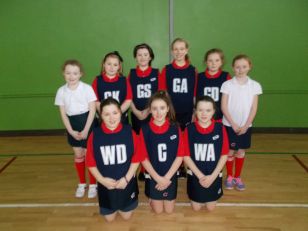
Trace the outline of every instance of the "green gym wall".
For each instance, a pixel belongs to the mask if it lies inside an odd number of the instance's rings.
[[[254,123],[254,127],[271,128],[308,128],[308,81],[307,77],[308,67],[306,63],[308,59],[308,0],[233,0],[173,0],[172,9],[169,9],[169,0],[116,0],[112,1],[98,0],[0,0],[0,131],[10,131],[63,129],[58,109],[54,104],[54,99],[57,89],[65,83],[61,73],[61,65],[66,59],[73,58],[78,59],[84,65],[85,73],[82,80],[90,84],[95,76],[100,73],[101,60],[107,52],[118,50],[124,59],[124,73],[127,74],[130,68],[135,66],[132,51],[136,44],[145,42],[151,45],[155,53],[155,59],[152,65],[161,69],[169,60],[169,49],[170,37],[182,37],[189,41],[191,63],[196,66],[199,72],[204,71],[203,57],[206,50],[216,47],[223,49],[226,57],[224,69],[232,73],[231,64],[234,54],[245,53],[252,58],[253,68],[249,76],[261,83],[264,93],[260,96],[258,113]],[[170,11],[173,21],[173,27],[170,35],[169,27]]]

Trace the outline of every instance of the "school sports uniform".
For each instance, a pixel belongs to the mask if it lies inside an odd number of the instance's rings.
[[[89,138],[86,159],[86,163],[88,167],[97,167],[98,170],[103,177],[108,177],[117,180],[125,176],[129,169],[131,163],[137,163],[143,160],[137,150],[138,142],[138,138],[129,125],[124,125],[120,124],[115,130],[111,131],[103,123],[101,127],[94,128],[92,133]],[[132,205],[137,205],[138,201],[138,187],[135,175],[130,181],[125,189],[114,189],[110,190],[98,182],[98,194],[99,204],[101,211],[104,215],[110,214],[118,210],[126,211],[124,210]]]
[[[221,98],[222,94],[220,91],[220,89],[223,83],[231,78],[228,72],[225,72],[221,70],[219,70],[216,74],[212,75],[208,72],[208,68],[205,71],[198,74],[196,90],[196,97],[205,96],[209,96],[213,98],[216,104],[217,108],[215,115],[215,119],[221,121],[223,116],[221,109]]]
[[[153,68],[149,66],[146,70],[142,71],[137,65],[137,69],[131,69],[128,77],[132,90],[133,102],[136,108],[141,111],[145,109],[148,101],[152,94],[154,94],[158,89],[158,80],[159,70]],[[140,120],[131,112],[131,120],[134,131],[138,134],[142,125],[148,123],[152,115],[149,115],[145,120]]]
[[[227,134],[224,127],[223,127],[222,123],[212,120],[212,124],[207,128],[202,128],[198,122],[192,123],[185,129],[184,134],[185,155],[190,156],[193,161],[200,171],[205,175],[210,175],[215,169],[222,154],[223,155],[227,155],[229,151],[228,145],[228,139]],[[217,177],[209,188],[202,187],[197,176],[193,174],[191,170],[188,170],[187,187],[187,192],[190,200],[201,203],[204,203],[218,200],[223,195],[222,184],[222,173]]]
[[[126,100],[131,100],[132,98],[132,94],[130,85],[128,79],[123,76],[116,75],[115,77],[111,79],[107,77],[108,76],[104,73],[101,74],[94,79],[92,86],[99,102],[110,97],[111,97],[115,99],[121,104]],[[123,113],[122,122],[128,123],[127,113]]]
[[[87,84],[80,81],[76,89],[72,90],[66,84],[60,87],[57,92],[55,100],[55,105],[60,106],[64,106],[65,111],[69,119],[72,129],[79,132],[83,130],[87,121],[89,112],[89,103],[96,101],[96,97],[94,92],[90,85]],[[83,140],[77,140],[72,136],[68,132],[67,134],[68,143],[73,147],[82,147],[86,149],[87,139]],[[90,134],[92,128],[90,128],[88,135]]]
[[[179,123],[182,130],[190,123],[192,119],[193,109],[194,104],[193,100],[196,94],[196,81],[197,73],[195,67],[188,62],[182,67],[177,66],[174,60],[172,63],[165,66],[162,71],[159,82],[159,90],[167,90],[172,101],[176,114],[176,119]]]
[[[162,126],[158,126],[153,123],[153,118],[149,123],[143,126],[140,131],[141,147],[141,152],[145,154],[145,158],[149,160],[154,169],[160,176],[164,176],[168,172],[171,167],[177,156],[183,156],[183,146],[181,134],[181,130],[175,124],[171,124],[167,119]],[[176,174],[170,179],[172,183],[170,184],[168,188],[162,191],[157,190],[155,187],[157,183],[152,179],[150,175],[146,174],[145,185],[145,192],[146,196],[152,199],[159,200],[174,200],[177,195],[177,178]]]

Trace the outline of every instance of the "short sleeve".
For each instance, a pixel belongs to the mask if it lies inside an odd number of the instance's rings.
[[[93,89],[90,85],[86,84],[85,86],[86,88],[87,96],[87,100],[88,104],[90,102],[97,101],[97,98],[95,93]]]
[[[64,102],[63,87],[62,87],[58,89],[56,95],[54,104],[58,106],[63,106],[65,105]]]
[[[220,91],[220,92],[225,94],[229,94],[229,87],[230,83],[229,85],[230,81],[229,83],[230,80],[226,81],[222,84]]]
[[[262,89],[261,85],[257,82],[255,82],[254,89],[254,91],[255,95],[259,95],[263,93],[262,90]]]

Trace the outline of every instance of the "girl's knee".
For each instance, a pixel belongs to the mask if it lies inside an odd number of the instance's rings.
[[[105,215],[104,217],[107,222],[111,222],[115,220],[116,216],[116,214],[111,214],[113,215]]]
[[[210,203],[206,204],[206,207],[207,211],[212,212],[214,209],[215,211],[216,206],[216,202],[214,203]]]

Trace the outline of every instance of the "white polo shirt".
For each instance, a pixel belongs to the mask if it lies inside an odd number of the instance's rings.
[[[259,95],[262,94],[262,90],[261,85],[257,82],[253,80],[248,77],[248,81],[244,84],[240,85],[235,76],[233,78],[223,83],[220,92],[228,95],[228,110],[234,122],[240,126],[244,126],[249,116],[250,111],[253,103],[253,99],[255,95]],[[223,115],[223,124],[227,126],[232,126]]]
[[[79,81],[77,88],[73,90],[69,89],[67,84],[64,85],[59,88],[56,95],[55,101],[55,105],[60,106],[64,106],[66,114],[70,116],[75,115],[77,115],[85,113],[89,111],[89,105],[87,105],[91,102],[96,101],[96,96],[91,86],[81,81]]]

